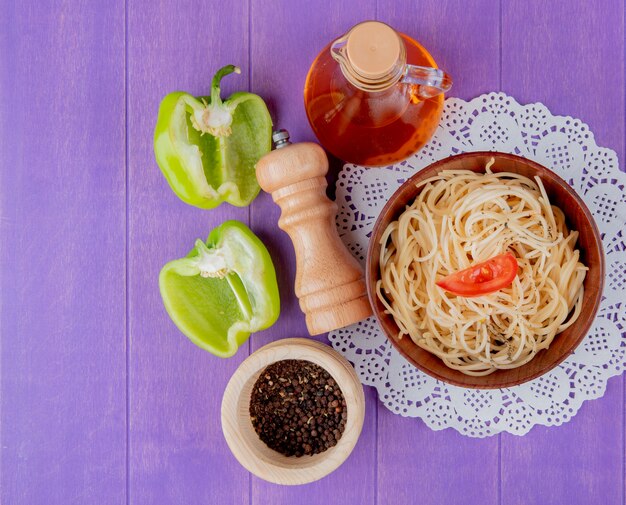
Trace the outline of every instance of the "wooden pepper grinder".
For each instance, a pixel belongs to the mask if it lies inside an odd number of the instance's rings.
[[[256,168],[257,178],[261,188],[272,195],[273,199],[281,208],[281,216],[277,225],[291,237],[296,255],[296,270],[295,291],[302,310],[305,314],[308,331],[312,335],[323,333],[352,324],[371,315],[372,310],[368,300],[362,269],[340,239],[335,224],[337,205],[326,196],[328,160],[323,149],[315,143],[290,143],[287,130],[279,130],[272,135],[276,148],[258,161]]]

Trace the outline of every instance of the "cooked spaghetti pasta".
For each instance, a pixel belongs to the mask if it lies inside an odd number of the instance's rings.
[[[575,246],[579,232],[567,230],[563,212],[557,206],[551,206],[541,180],[537,177],[533,180],[514,173],[493,173],[490,169],[493,159],[483,175],[465,170],[445,171],[417,185],[422,189],[412,205],[387,227],[381,238],[380,265],[381,277],[376,286],[378,296],[398,325],[400,339],[407,335],[420,347],[438,356],[450,367],[469,375],[487,375],[498,369],[515,368],[527,363],[542,349],[548,348],[555,336],[576,321],[582,307],[583,283],[587,269],[581,262]],[[508,251],[512,252],[518,260],[518,275],[510,286],[489,294],[470,298],[454,295],[437,286],[435,282],[448,275]]]

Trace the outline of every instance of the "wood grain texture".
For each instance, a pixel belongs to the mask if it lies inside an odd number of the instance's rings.
[[[358,440],[364,420],[365,402],[362,385],[352,365],[341,355],[329,346],[309,338],[290,338],[273,342],[254,352],[240,365],[231,378],[225,390],[221,407],[221,422],[224,436],[230,448],[240,463],[256,476],[266,481],[284,485],[300,485],[316,481],[336,470],[349,456]],[[345,399],[347,416],[343,433],[334,447],[317,454],[299,457],[288,457],[268,447],[259,437],[251,421],[250,412],[251,397],[255,384],[266,367],[280,360],[306,360],[316,364],[328,372],[337,383]]]
[[[195,240],[229,217],[249,223],[268,247],[277,269],[282,300],[280,321],[250,339],[251,349],[281,338],[306,335],[304,317],[293,294],[295,263],[292,242],[276,225],[281,210],[263,193],[250,208],[238,209],[226,205],[209,212],[186,206],[171,192],[153,159],[152,135],[160,98],[174,89],[206,94],[214,70],[227,63],[240,64],[243,75],[226,78],[223,92],[249,88],[267,100],[276,125],[289,129],[294,141],[315,141],[304,112],[302,92],[308,67],[323,46],[361,20],[377,18],[418,39],[455,81],[451,95],[466,99],[500,88],[523,103],[542,101],[556,114],[573,115],[588,123],[600,145],[612,147],[624,160],[624,6],[622,0],[529,0],[410,0],[225,2],[189,0],[179,2],[54,0],[45,2],[0,0],[0,330],[2,334],[0,369],[0,503],[22,505],[86,503],[178,504],[459,503],[503,504],[556,503],[624,503],[626,488],[624,457],[625,379],[611,379],[604,399],[585,404],[575,418],[563,427],[535,428],[523,438],[504,435],[483,440],[468,439],[450,430],[434,433],[419,421],[396,416],[380,404],[372,388],[365,388],[366,418],[360,439],[344,466],[318,482],[286,489],[249,476],[230,453],[220,429],[220,400],[228,379],[248,353],[245,345],[234,358],[222,361],[195,347],[176,329],[163,310],[156,279],[163,263],[186,254]],[[341,163],[331,159],[331,180]],[[125,146],[128,184],[125,189]]]
[[[248,13],[246,4],[238,2],[170,2],[130,1],[128,7],[128,99],[129,205],[129,299],[130,332],[129,365],[130,374],[129,477],[130,502],[135,505],[203,503],[248,503],[249,475],[231,455],[220,429],[220,404],[224,387],[237,366],[247,355],[247,345],[232,359],[220,359],[196,347],[179,332],[165,312],[158,289],[158,275],[161,267],[169,260],[184,256],[192,247],[196,238],[206,238],[210,230],[227,219],[236,219],[248,223],[248,208],[235,208],[225,203],[211,211],[196,209],[181,202],[169,188],[154,159],[152,136],[160,101],[169,91],[182,90],[198,95],[207,94],[213,73],[224,64],[238,64],[242,70],[242,76],[231,75],[223,81],[223,96],[248,87],[249,72],[248,45]]]
[[[276,127],[289,129],[292,142],[315,141],[304,111],[303,92],[306,73],[320,50],[329,42],[362,20],[375,17],[375,0],[361,1],[356,5],[328,0],[312,2],[301,0],[287,2],[251,0],[251,56],[253,64],[251,88],[266,99]],[[365,388],[366,406],[365,424],[358,443],[346,463],[330,475],[317,482],[297,487],[281,487],[253,478],[251,490],[251,504],[292,504],[349,503],[370,504],[375,502],[376,460],[376,397],[372,388]],[[267,244],[277,269],[281,299],[281,317],[271,329],[251,336],[251,346],[253,350],[278,338],[306,336],[304,316],[293,293],[295,278],[295,258],[293,246],[287,234],[276,228],[281,211],[269,195],[262,192],[252,206],[251,219],[252,228]],[[342,165],[331,159],[331,172],[336,172]],[[317,338],[326,342],[325,337]]]
[[[512,154],[491,152],[472,152],[458,155],[435,162],[412,176],[393,194],[380,212],[373,229],[367,254],[366,274],[368,294],[378,322],[393,345],[404,357],[422,371],[439,380],[461,387],[485,389],[497,389],[517,386],[547,373],[568,357],[580,344],[589,331],[600,305],[605,277],[605,263],[600,233],[590,212],[578,194],[559,176],[538,163]],[[444,171],[467,170],[483,174],[487,165],[491,160],[495,161],[492,171],[518,174],[532,180],[539,176],[551,204],[565,211],[568,226],[579,233],[576,246],[581,255],[581,260],[588,269],[583,283],[585,301],[575,322],[565,330],[557,335],[549,347],[537,353],[530,362],[515,368],[501,369],[487,375],[479,376],[468,375],[447,366],[439,357],[415,344],[411,338],[398,338],[400,330],[394,319],[378,296],[376,285],[381,278],[380,258],[381,238],[391,223],[398,220],[400,216],[415,200],[422,190],[416,187],[424,181]]]
[[[326,196],[328,161],[325,151],[317,143],[301,142],[278,148],[264,156],[256,165],[257,179],[262,189],[270,194],[282,212],[277,225],[288,234],[293,244],[296,262],[296,275],[294,289],[310,335],[317,335],[347,326],[373,315],[367,296],[363,270],[359,264],[340,239],[335,222],[338,206]]]
[[[450,430],[434,433],[420,421],[395,415],[378,403],[378,488],[377,503],[414,504],[464,504],[471,503],[498,504],[498,485],[499,457],[497,436],[482,440],[469,440]],[[498,89],[499,63],[499,3],[489,0],[467,2],[463,0],[430,0],[417,3],[408,1],[379,2],[378,19],[388,23],[420,42],[432,55],[439,66],[451,75],[454,82],[450,95],[468,99],[484,92]]]
[[[290,132],[292,142],[315,141],[315,137],[309,125],[304,108],[303,92],[306,75],[318,52],[329,42],[345,32],[355,24],[364,19],[375,17],[375,0],[360,2],[357,8],[348,4],[324,0],[313,3],[302,0],[288,2],[251,0],[251,56],[253,63],[251,87],[266,100],[274,121],[275,128],[285,128]],[[293,293],[295,281],[295,256],[293,246],[285,232],[276,229],[281,210],[267,193],[262,192],[251,207],[251,224],[254,231],[267,245],[276,265],[281,297],[281,315],[277,324],[269,330],[253,336],[253,347],[256,348],[279,337],[304,335],[304,316]],[[331,172],[340,166],[331,163]]]
[[[101,4],[55,2],[1,2],[0,90],[0,171],[0,242],[1,300],[0,327],[2,331],[1,449],[2,453],[0,503],[8,504],[126,503],[125,442],[125,288],[124,47],[123,1],[113,1]]]
[[[554,113],[574,116],[589,124],[599,144],[616,150],[623,168],[624,152],[624,5],[622,1],[605,0],[594,2],[559,0],[550,3],[549,9],[544,2],[534,0],[502,2],[502,90],[516,97],[522,103],[541,101]],[[623,377],[611,379],[603,399],[585,404],[570,422],[559,428],[536,427],[524,438],[502,435],[502,503],[517,504],[537,502],[583,504],[593,503],[622,504],[624,499],[624,427]],[[534,27],[531,35],[520,26]]]

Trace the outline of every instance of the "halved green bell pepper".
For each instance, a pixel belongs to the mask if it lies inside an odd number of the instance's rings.
[[[172,92],[161,101],[154,137],[154,146],[157,163],[173,191],[186,203],[202,208],[214,208],[224,201],[236,206],[245,206],[251,203],[260,191],[255,172],[255,163],[271,149],[272,120],[265,103],[258,95],[245,92],[234,93],[223,103],[220,96],[220,82],[223,77],[233,72],[240,73],[240,68],[230,65],[219,70],[213,78],[210,97],[195,97],[185,92]]]
[[[206,242],[198,239],[190,253],[184,258],[168,262],[160,272],[159,285],[165,307],[172,320],[185,335],[198,346],[220,357],[231,357],[240,345],[246,341],[251,333],[267,328],[277,320],[280,309],[279,294],[274,266],[268,251],[258,237],[243,223],[232,220],[225,222],[211,232]]]

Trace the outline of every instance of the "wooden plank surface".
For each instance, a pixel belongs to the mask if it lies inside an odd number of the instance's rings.
[[[550,9],[540,0],[520,0],[502,3],[502,89],[524,103],[541,101],[555,114],[577,117],[588,124],[598,144],[616,150],[623,168],[624,152],[624,4],[622,0],[601,0],[592,9],[589,3],[564,0],[550,2]],[[522,438],[508,435],[502,435],[502,503],[513,504],[536,503],[624,503],[624,398],[623,377],[610,379],[605,396],[601,400],[586,403],[572,421],[558,428],[538,427]],[[519,26],[536,26],[531,36]]]
[[[480,440],[466,438],[451,430],[433,432],[421,421],[395,415],[378,403],[378,503],[420,504],[436,504],[497,503],[498,485],[498,437]],[[439,66],[451,74],[454,83],[451,95],[466,99],[497,88],[499,71],[499,3],[488,0],[473,2],[470,9],[463,0],[430,0],[416,5],[412,1],[392,2],[379,5],[378,17],[411,36],[429,49]]]
[[[225,204],[211,211],[194,208],[180,201],[170,189],[155,163],[152,139],[159,102],[169,91],[182,90],[197,95],[209,94],[212,74],[224,64],[238,64],[243,74],[227,76],[223,83],[223,96],[248,86],[249,73],[248,46],[248,9],[244,2],[179,2],[175,7],[169,2],[134,1],[129,3],[128,20],[129,41],[128,48],[129,227],[130,407],[129,445],[130,471],[129,480],[130,502],[136,505],[202,503],[248,503],[249,475],[232,456],[223,438],[220,423],[220,403],[226,383],[238,365],[247,355],[246,345],[233,359],[220,359],[196,347],[171,322],[163,307],[158,287],[158,273],[167,261],[184,256],[192,247],[196,238],[206,239],[210,230],[227,219],[238,219],[248,224],[248,208],[235,208]]]
[[[1,443],[2,452],[0,502],[5,505],[92,503],[122,504],[126,502],[125,265],[124,31],[123,2],[113,1],[100,5],[54,1],[46,2],[2,2],[0,9],[0,143],[0,264],[1,302],[0,327],[2,336]]]
[[[176,88],[198,94],[207,93],[213,71],[226,63],[240,64],[243,74],[225,79],[223,93],[248,88],[266,98],[277,126],[289,128],[294,140],[315,140],[304,115],[302,89],[308,67],[321,48],[361,19],[378,18],[421,41],[456,81],[451,95],[467,99],[499,88],[523,102],[543,101],[554,113],[577,116],[589,124],[600,144],[614,149],[624,159],[624,6],[621,0],[584,1],[407,0],[247,2],[129,0],[91,3],[79,0],[35,2],[0,1],[0,243],[1,421],[0,504],[128,503],[137,504],[449,503],[514,504],[544,503],[625,505],[625,379],[612,378],[604,398],[584,405],[574,420],[559,428],[534,428],[528,435],[470,439],[449,430],[433,433],[421,421],[393,415],[366,387],[367,411],[363,434],[351,458],[331,476],[305,487],[282,488],[251,477],[230,454],[219,427],[219,409],[223,390],[234,369],[250,352],[275,339],[307,335],[293,291],[294,259],[289,238],[275,226],[280,210],[263,194],[248,209],[223,206],[208,212],[186,206],[171,192],[154,161],[152,137],[159,101]],[[164,262],[185,255],[195,240],[229,217],[248,223],[267,245],[277,267],[282,300],[281,318],[274,327],[256,335],[232,358],[224,361],[198,349],[177,330],[164,311],[158,291],[157,275]],[[331,181],[341,164],[332,160]]]
[[[251,56],[253,63],[252,88],[267,99],[276,126],[288,129],[294,141],[314,141],[315,137],[308,123],[303,104],[304,81],[310,65],[324,46],[364,18],[375,17],[375,4],[372,0],[361,2],[358,9],[351,5],[326,0],[316,3],[315,9],[310,9],[310,2],[303,0],[290,2],[253,0],[251,12]],[[336,471],[318,482],[298,487],[280,487],[252,477],[251,504],[270,504],[369,503],[374,503],[376,472],[375,454],[376,444],[376,397],[372,388],[366,388],[366,416],[361,438],[348,460]],[[251,337],[252,351],[275,339],[296,336],[308,336],[297,300],[293,293],[295,277],[295,259],[292,245],[288,235],[276,227],[281,211],[268,194],[261,194],[253,204],[251,215],[252,228],[267,244],[277,267],[281,298],[281,317],[275,326]],[[335,172],[341,167],[335,162],[330,170]]]

